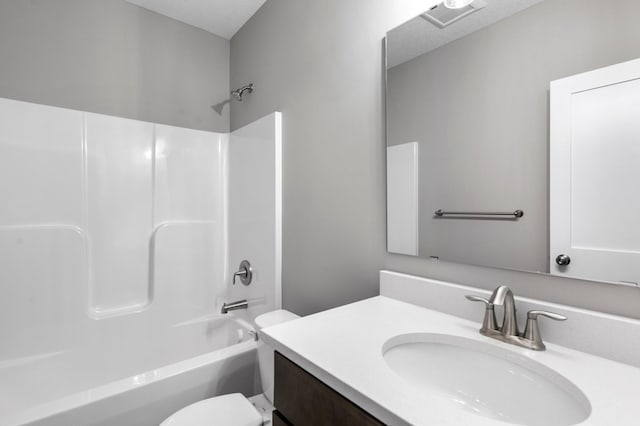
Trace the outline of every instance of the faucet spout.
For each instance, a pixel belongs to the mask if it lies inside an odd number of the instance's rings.
[[[499,286],[493,292],[490,300],[494,305],[503,306],[509,297],[513,302],[513,294],[510,288],[506,286]]]
[[[246,300],[242,300],[238,301],[229,303],[223,303],[223,305],[221,309],[221,314],[226,314],[230,311],[242,309],[247,309],[248,307],[248,301]]]
[[[516,315],[515,301],[512,290],[506,286],[501,286],[495,289],[489,301],[495,305],[504,307],[503,320],[502,326],[500,327],[500,331],[507,336],[516,336],[519,334]]]

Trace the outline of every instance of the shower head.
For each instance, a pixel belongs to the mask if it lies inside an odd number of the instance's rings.
[[[242,102],[244,93],[246,92],[251,93],[253,92],[254,87],[253,82],[249,84],[244,86],[231,92],[231,94],[237,101]]]

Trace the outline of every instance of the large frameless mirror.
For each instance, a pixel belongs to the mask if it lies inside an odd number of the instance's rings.
[[[631,285],[640,284],[640,60],[639,1],[631,0],[604,2],[597,0],[477,0],[448,7],[442,3],[387,33],[387,219],[389,252],[470,264],[537,272]]]

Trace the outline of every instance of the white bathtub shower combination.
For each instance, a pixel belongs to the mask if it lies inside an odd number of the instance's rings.
[[[256,371],[255,343],[242,326],[230,318],[215,325],[218,329],[212,332],[208,321],[191,325],[185,330],[175,332],[173,337],[164,336],[114,348],[106,345],[49,353],[14,361],[0,367],[0,381],[3,385],[0,409],[5,415],[0,420],[3,425],[21,424],[48,425],[149,425],[158,424],[174,411],[192,402],[211,396],[232,392],[241,392],[248,395],[254,394]],[[125,342],[113,342],[121,346]]]
[[[0,424],[93,425],[155,425],[178,408],[202,398],[228,392],[257,393],[255,342],[249,333],[252,317],[280,306],[280,116],[277,112],[229,135],[173,127],[2,99],[0,103],[0,252]],[[256,271],[252,285],[231,287],[229,277],[243,258],[250,260]],[[250,310],[220,315],[221,302],[248,298]]]

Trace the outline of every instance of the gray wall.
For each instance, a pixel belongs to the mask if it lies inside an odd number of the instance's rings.
[[[532,271],[549,272],[548,208],[549,82],[561,78],[640,57],[640,27],[636,18],[640,15],[640,1],[619,2],[603,20],[601,0],[557,0],[543,2],[482,30],[388,70],[388,145],[418,141],[420,158],[420,253],[422,257],[435,256],[451,261]],[[462,211],[511,211],[522,208],[526,215],[521,220],[458,220],[434,218],[432,213],[439,208]]]
[[[229,130],[229,106],[225,107],[221,116],[210,107],[229,98],[229,41],[201,30],[119,0],[0,0],[0,97],[8,98],[197,129],[225,132]]]
[[[393,0],[269,0],[231,41],[231,87],[253,81],[257,89],[241,104],[233,104],[231,126],[235,129],[275,110],[283,111],[284,171],[283,299],[285,308],[306,314],[378,294],[378,269],[383,268],[488,288],[507,283],[520,295],[538,298],[640,318],[640,291],[632,288],[434,261],[385,253],[385,145],[382,40],[387,31],[427,9],[433,2],[400,2]]]

